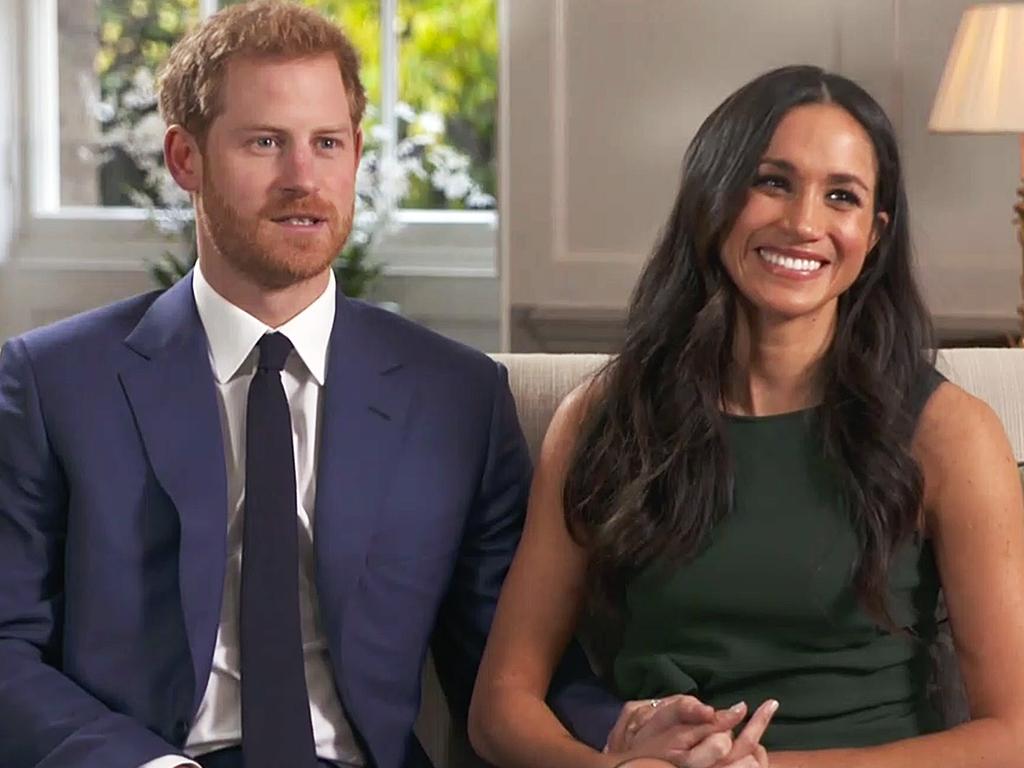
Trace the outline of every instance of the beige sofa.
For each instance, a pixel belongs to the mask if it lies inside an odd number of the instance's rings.
[[[1012,349],[952,349],[939,352],[938,368],[950,379],[990,404],[1002,420],[1018,463],[1024,461],[1024,350]],[[519,415],[531,452],[535,456],[554,410],[566,393],[605,361],[605,356],[588,354],[513,354],[494,356],[508,368],[511,388],[516,400]],[[427,669],[421,716],[417,728],[420,738],[438,768],[468,768],[482,764],[469,752],[462,729],[450,723],[441,693],[432,669]],[[947,635],[941,638],[933,650],[936,661],[936,698],[950,723],[962,719],[966,713],[951,643]]]

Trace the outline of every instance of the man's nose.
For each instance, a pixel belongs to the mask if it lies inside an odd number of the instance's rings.
[[[291,145],[287,152],[283,153],[280,177],[280,185],[283,191],[301,195],[311,194],[317,191],[313,154],[310,148],[296,143]]]

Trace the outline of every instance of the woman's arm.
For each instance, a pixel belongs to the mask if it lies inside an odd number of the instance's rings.
[[[919,768],[926,765],[947,768],[1018,768],[1024,764],[1024,650],[1024,508],[1020,477],[1000,420],[988,406],[952,384],[941,385],[923,411],[914,449],[925,475],[925,525],[932,540],[950,616],[952,630],[973,720],[948,731],[871,748],[812,752],[777,753],[770,755],[772,768]]]
[[[687,711],[702,725],[681,724],[653,733],[633,750],[605,755],[574,739],[545,704],[545,696],[554,670],[576,626],[583,602],[586,570],[586,553],[571,539],[563,518],[562,489],[585,406],[585,391],[581,388],[571,394],[556,412],[542,446],[533,481],[523,536],[505,581],[476,682],[469,714],[469,734],[474,747],[488,762],[507,768],[611,768],[636,755],[667,757],[680,766],[692,747],[707,753],[703,763],[710,766],[732,749],[730,730],[742,716],[716,715],[710,707],[679,705],[682,720]]]
[[[586,568],[585,553],[571,539],[562,518],[561,491],[582,410],[582,394],[578,389],[560,405],[546,434],[535,469],[523,535],[505,581],[475,685],[468,722],[470,739],[476,751],[489,762],[504,766],[572,766],[601,768],[621,762],[599,753],[574,739],[543,701],[554,669],[567,645],[579,617]]]

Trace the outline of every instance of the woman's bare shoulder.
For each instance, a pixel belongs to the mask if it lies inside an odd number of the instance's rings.
[[[942,383],[931,396],[922,411],[914,439],[913,450],[924,474],[926,507],[936,508],[939,498],[951,494],[969,493],[972,486],[1001,477],[1014,478],[1015,461],[1002,422],[990,405],[949,381]]]
[[[541,462],[555,460],[560,464],[564,463],[573,452],[582,427],[595,406],[599,403],[605,388],[604,377],[599,373],[589,377],[571,390],[561,401],[554,412],[543,442],[540,458]]]
[[[993,442],[1003,445],[1006,440],[1004,428],[998,416],[987,403],[952,382],[944,381],[936,389],[923,408],[916,431],[915,446],[932,457],[948,459],[967,449],[977,448]]]

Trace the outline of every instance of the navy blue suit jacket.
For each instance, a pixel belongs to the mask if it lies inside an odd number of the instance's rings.
[[[207,344],[187,278],[166,292],[137,297],[12,339],[0,355],[0,764],[6,768],[132,768],[182,747],[208,681],[219,618],[226,556],[227,491],[222,438]],[[318,594],[337,690],[357,737],[377,768],[415,768],[430,765],[412,731],[420,700],[421,669],[430,644],[455,717],[464,716],[497,595],[519,537],[531,470],[504,369],[486,357],[392,314],[338,295],[323,404],[314,529]],[[601,746],[619,705],[597,685],[575,645],[553,684],[551,704],[581,738]]]

